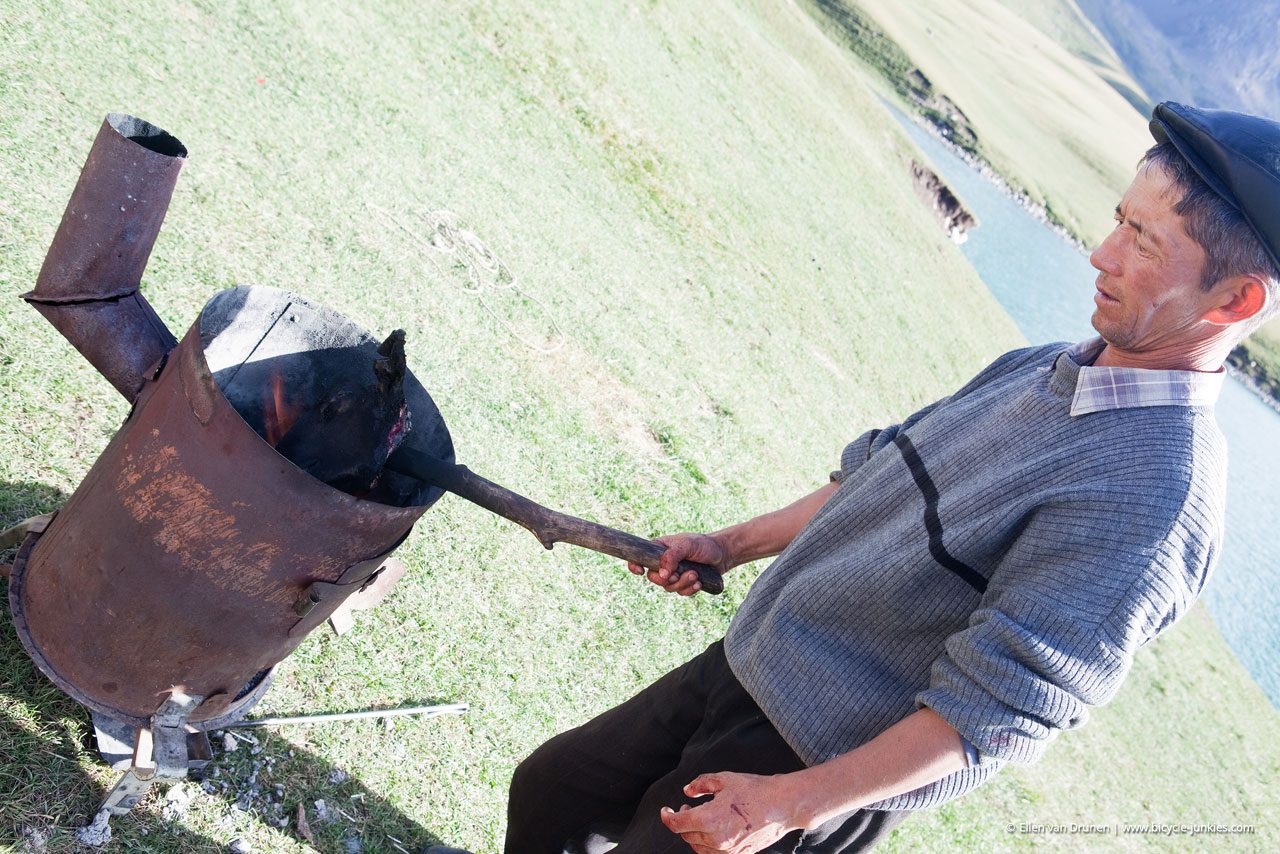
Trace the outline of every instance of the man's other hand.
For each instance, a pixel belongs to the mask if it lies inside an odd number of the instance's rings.
[[[720,540],[709,534],[681,533],[656,538],[654,541],[667,547],[660,560],[658,569],[648,570],[634,563],[628,563],[628,569],[636,575],[647,574],[648,579],[665,590],[685,596],[695,595],[701,588],[696,571],[678,573],[678,565],[684,559],[713,566],[723,575],[730,567],[728,551]]]
[[[700,775],[683,789],[688,797],[713,796],[711,801],[695,807],[684,806],[677,812],[668,807],[661,808],[660,818],[666,827],[680,836],[698,854],[753,854],[769,846],[790,832],[803,827],[792,813],[784,781],[788,775],[768,776],[724,772]]]

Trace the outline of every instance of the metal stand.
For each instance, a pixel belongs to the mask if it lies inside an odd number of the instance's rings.
[[[382,719],[412,715],[421,715],[427,718],[448,714],[463,714],[469,710],[468,704],[464,703],[433,705],[387,709],[377,709],[354,712],[321,714],[285,717],[275,717],[241,721],[226,725],[223,729],[247,728],[296,724],[309,724],[378,718]]]
[[[108,794],[100,808],[112,815],[126,815],[145,796],[156,781],[175,782],[186,777],[190,766],[187,720],[204,698],[198,695],[192,696],[175,689],[152,717],[150,728],[140,728],[136,732],[131,766]]]
[[[25,519],[17,524],[0,532],[0,550],[11,548],[22,543],[30,533],[39,534],[43,532],[56,514],[56,512]],[[13,564],[0,564],[0,577],[9,577],[13,568]]]
[[[375,572],[357,592],[349,596],[328,619],[329,627],[340,637],[353,627],[355,619],[353,612],[369,610],[382,601],[387,595],[394,584],[406,573],[407,565],[395,558],[390,558]]]
[[[127,814],[142,800],[155,782],[176,782],[186,777],[189,771],[201,771],[213,759],[207,732],[193,730],[186,721],[202,699],[174,691],[153,717],[151,729],[135,729],[95,713],[93,717],[99,753],[112,768],[126,772],[109,793],[99,809],[118,816]],[[468,704],[444,704],[340,713],[266,718],[233,722],[225,725],[221,729],[245,728],[420,715],[428,718],[448,714],[462,714],[468,711]]]
[[[97,749],[101,758],[112,770],[127,771],[132,767],[138,728],[91,711]],[[212,759],[212,748],[206,731],[187,732],[188,766],[190,772],[202,772]]]

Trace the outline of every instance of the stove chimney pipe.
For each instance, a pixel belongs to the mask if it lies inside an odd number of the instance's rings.
[[[48,320],[131,402],[135,401],[149,369],[176,346],[176,340],[139,291],[141,278],[165,215],[187,151],[178,139],[144,120],[121,113],[108,114],[90,152],[32,292],[22,296]]]

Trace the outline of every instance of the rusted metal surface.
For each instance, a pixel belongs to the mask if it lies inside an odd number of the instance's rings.
[[[139,291],[142,275],[162,223],[187,151],[175,137],[143,120],[123,114],[109,114],[101,127],[63,216],[33,290],[23,297],[59,330],[128,400],[133,401],[143,384],[146,372],[177,343],[172,335]]]
[[[190,717],[193,724],[228,718],[244,701],[263,673],[285,657],[375,571],[441,491],[421,484],[405,507],[354,498],[314,479],[277,453],[235,410],[211,373],[198,319],[153,381],[146,382],[129,417],[68,502],[40,536],[30,535],[15,563],[9,593],[18,635],[41,670],[72,697],[106,716],[143,726],[172,687],[206,698]],[[406,443],[451,461],[454,452],[434,404],[410,374],[409,403],[439,429],[410,436]],[[297,605],[315,585],[324,593],[301,617]],[[235,289],[209,301],[222,307],[250,289]]]

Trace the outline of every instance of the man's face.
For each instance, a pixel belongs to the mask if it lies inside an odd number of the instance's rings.
[[[1160,353],[1190,347],[1203,338],[1206,330],[1202,318],[1213,306],[1212,295],[1201,288],[1201,278],[1206,260],[1205,252],[1185,231],[1183,219],[1173,209],[1181,193],[1160,168],[1143,165],[1116,209],[1116,228],[1090,256],[1090,263],[1101,272],[1096,279],[1095,309],[1091,323],[1109,345],[1131,353]]]

